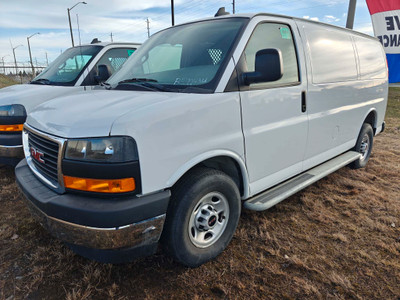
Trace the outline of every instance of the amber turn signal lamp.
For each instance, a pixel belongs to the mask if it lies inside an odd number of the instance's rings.
[[[135,182],[134,178],[112,179],[93,179],[73,177],[67,176],[63,176],[64,180],[64,184],[65,188],[91,192],[106,193],[121,193],[130,192],[135,190]]]
[[[16,132],[20,131],[19,132],[23,130],[23,124],[17,124],[13,125],[0,125],[0,132]]]

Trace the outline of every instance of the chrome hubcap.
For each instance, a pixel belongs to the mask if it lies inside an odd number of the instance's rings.
[[[195,206],[191,214],[188,226],[188,231],[191,242],[196,246],[200,248],[205,248],[210,246],[216,242],[222,235],[227,225],[229,217],[229,205],[227,199],[223,194],[216,192],[212,192],[201,198]]]
[[[362,162],[367,157],[369,150],[369,146],[370,140],[368,135],[366,134],[363,138],[360,147],[360,153],[362,154],[361,158]]]

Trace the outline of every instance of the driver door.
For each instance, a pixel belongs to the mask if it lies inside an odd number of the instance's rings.
[[[270,21],[259,23],[255,28],[239,61],[239,72],[253,72],[255,64],[255,54],[260,50],[270,48],[278,49],[282,52],[283,66],[283,77],[275,82],[254,83],[247,86],[242,85],[240,89],[241,102],[242,106],[243,130],[245,145],[246,161],[250,182],[250,193],[254,195],[276,184],[301,172],[306,147],[308,127],[308,116],[301,102],[305,100],[305,92],[307,87],[303,51],[300,44],[295,42],[300,39],[295,23],[286,19],[284,23]]]

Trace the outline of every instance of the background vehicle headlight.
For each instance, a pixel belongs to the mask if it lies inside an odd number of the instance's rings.
[[[0,117],[25,117],[26,115],[26,111],[23,105],[17,104],[12,104],[14,105],[10,105],[0,106]]]
[[[129,137],[106,137],[102,138],[80,139],[74,139],[68,140],[65,153],[65,158],[67,159],[83,161],[104,162],[108,162],[112,163],[132,161],[138,160],[138,155],[135,141]]]

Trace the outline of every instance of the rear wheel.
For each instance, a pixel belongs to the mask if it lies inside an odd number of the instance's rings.
[[[357,160],[353,162],[350,166],[354,169],[362,168],[365,167],[370,157],[372,149],[373,143],[373,137],[374,135],[373,130],[371,125],[367,123],[364,123],[361,130],[355,147],[354,146],[354,151],[359,152],[362,156]]]
[[[234,182],[229,176],[222,172],[217,170],[205,168],[198,168],[187,174],[172,190],[172,194],[171,203],[168,209],[166,222],[164,227],[163,240],[163,244],[169,254],[177,261],[189,267],[196,267],[214,258],[224,250],[230,241],[237,226],[240,214],[241,207],[240,196],[238,188]]]

